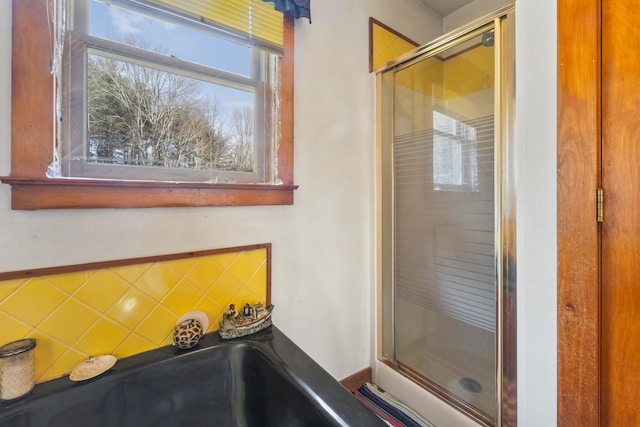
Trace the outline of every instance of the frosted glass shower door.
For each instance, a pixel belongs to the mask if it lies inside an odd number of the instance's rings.
[[[496,256],[496,207],[494,115],[495,105],[495,52],[492,27],[488,26],[454,45],[396,70],[393,77],[393,132],[392,161],[393,216],[394,348],[396,361],[492,418],[495,406]]]

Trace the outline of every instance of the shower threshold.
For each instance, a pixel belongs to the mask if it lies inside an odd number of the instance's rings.
[[[494,368],[493,359],[484,359],[467,351],[436,344],[430,339],[422,339],[403,347],[398,353],[398,361],[404,368],[444,389],[486,414],[493,414],[495,405],[495,380],[492,375]]]

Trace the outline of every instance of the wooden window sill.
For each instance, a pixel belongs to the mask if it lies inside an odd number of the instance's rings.
[[[179,183],[165,182],[149,182],[46,178],[8,177],[0,177],[0,181],[12,186],[12,200],[11,205],[13,210],[57,209],[68,208],[131,208],[201,206],[239,206],[262,205],[293,205],[293,191],[298,187],[294,185],[238,184]]]

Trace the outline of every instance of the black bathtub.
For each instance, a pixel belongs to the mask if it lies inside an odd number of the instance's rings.
[[[103,427],[188,426],[192,427],[217,426],[261,427],[276,426],[386,426],[380,420],[280,331],[274,326],[253,336],[230,341],[221,341],[216,334],[206,334],[196,348],[185,351],[165,347],[120,360],[114,367],[100,377],[77,384],[65,377],[38,384],[30,395],[16,401],[0,403],[0,427],[7,427]]]

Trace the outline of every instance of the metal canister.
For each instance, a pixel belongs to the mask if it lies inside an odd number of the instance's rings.
[[[0,400],[11,400],[16,399],[28,393],[33,389],[35,380],[34,358],[34,349],[36,345],[36,340],[32,338],[28,338],[9,343],[0,347]]]

